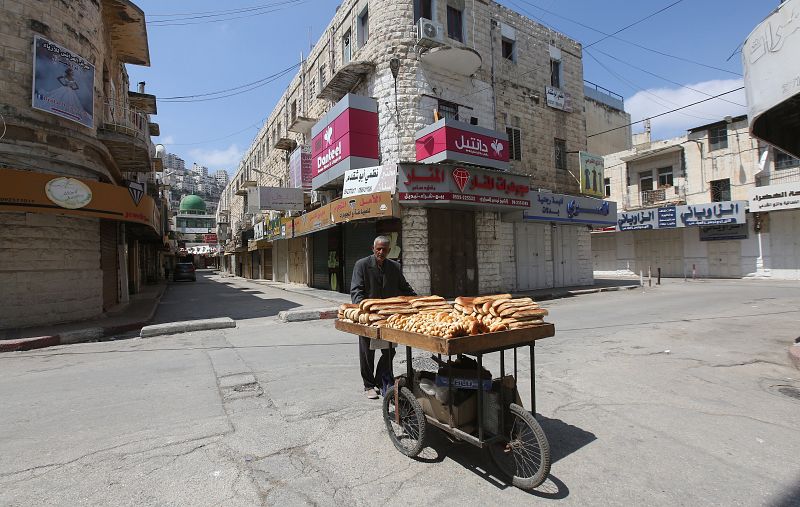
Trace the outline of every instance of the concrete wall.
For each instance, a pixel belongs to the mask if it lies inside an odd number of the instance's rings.
[[[632,149],[631,139],[630,114],[623,110],[619,110],[587,96],[584,103],[586,127],[587,139],[587,149],[590,153],[601,156]],[[611,129],[617,129],[600,135],[591,135]]]
[[[28,213],[0,213],[0,312],[0,329],[50,324],[90,318],[102,311],[102,273],[100,269],[100,227],[98,219],[91,219]]]

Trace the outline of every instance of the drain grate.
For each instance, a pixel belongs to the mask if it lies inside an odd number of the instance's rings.
[[[796,399],[796,400],[800,400],[800,389],[794,387],[788,386],[781,386],[776,390],[785,396]]]

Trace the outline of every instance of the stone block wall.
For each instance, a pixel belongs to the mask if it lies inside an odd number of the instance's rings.
[[[85,319],[102,313],[102,273],[100,269],[100,228],[98,219],[78,218],[54,215],[26,213],[0,213],[0,312],[0,329],[49,324]]]
[[[418,294],[430,294],[431,286],[431,279],[428,246],[428,227],[427,210],[423,208],[411,207],[402,207],[402,268],[404,276]]]
[[[476,227],[478,276],[479,293],[489,293],[513,290],[516,277],[513,224],[502,222],[498,213],[492,212],[479,212],[475,213]]]
[[[591,233],[587,227],[581,225],[577,227],[577,259],[578,260],[577,273],[578,285],[592,285],[594,281],[592,257],[592,246]]]

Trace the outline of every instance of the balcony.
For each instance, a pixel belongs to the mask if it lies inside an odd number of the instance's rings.
[[[373,62],[365,61],[350,61],[335,71],[333,75],[318,94],[316,98],[329,100],[333,102],[337,102],[355,87],[368,74],[374,71],[375,65]]]
[[[309,135],[313,127],[318,121],[318,119],[301,116],[297,116],[287,128],[288,131],[301,134]]]
[[[625,208],[630,209],[673,205],[686,203],[685,187],[675,186],[637,192],[638,187],[630,187],[625,199]]]
[[[257,186],[257,182],[253,180],[246,180],[242,182],[241,187],[237,188],[236,195],[243,196],[248,196],[248,188]]]
[[[108,101],[104,104],[103,113],[103,122],[98,128],[98,137],[106,146],[122,172],[149,172],[153,170],[152,156],[153,148],[150,138],[150,129],[147,114],[122,102],[116,101]]]
[[[273,148],[290,152],[294,150],[297,146],[297,142],[293,139],[285,136],[279,136],[275,141]]]

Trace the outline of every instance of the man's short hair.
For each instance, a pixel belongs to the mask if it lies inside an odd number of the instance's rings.
[[[391,240],[388,236],[382,235],[375,237],[373,244],[373,247],[378,244],[384,244],[389,245],[391,244]]]

